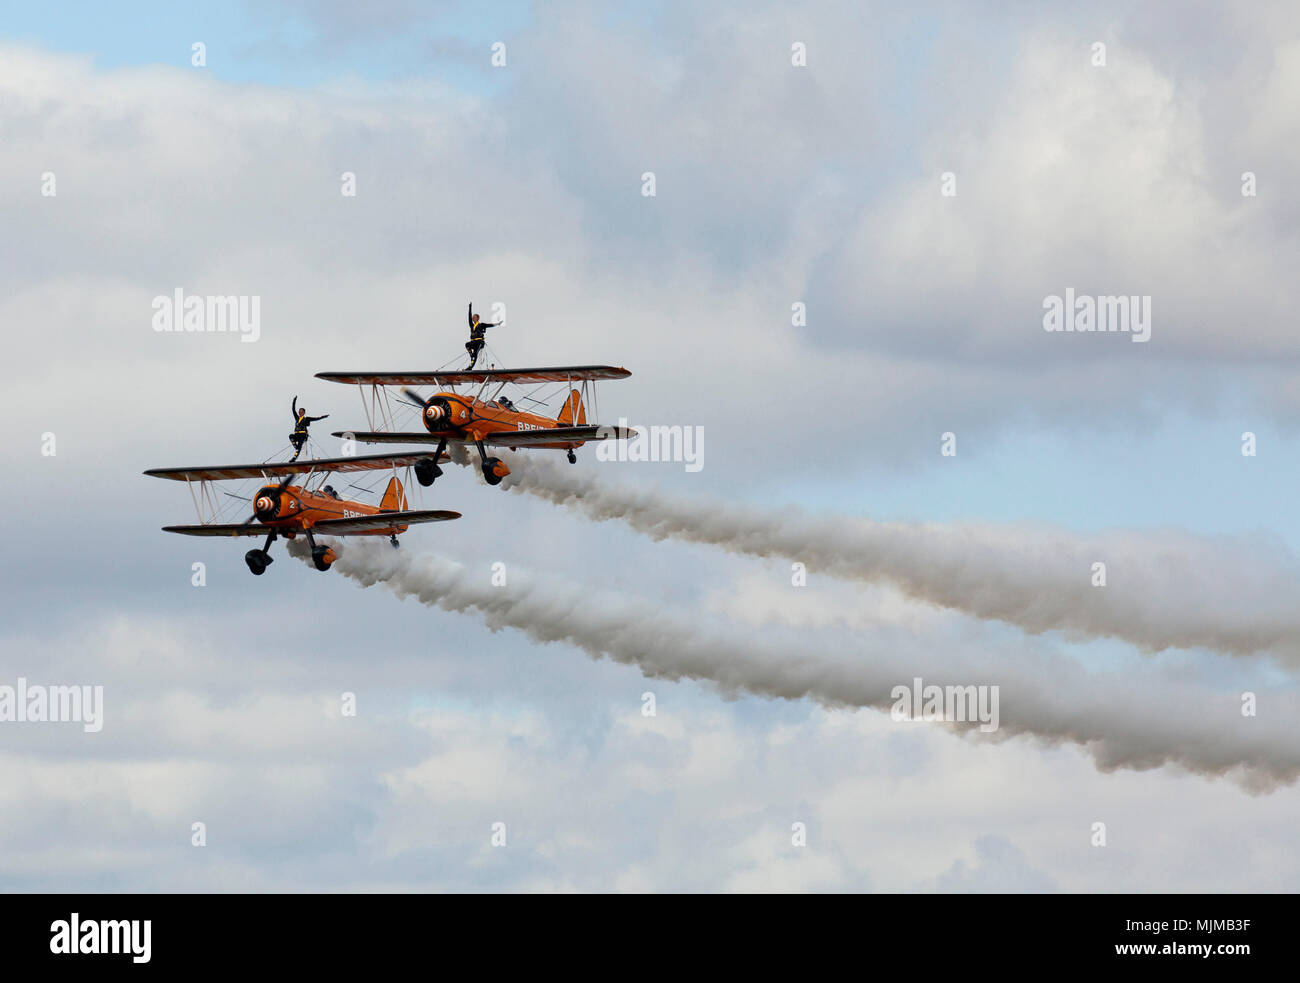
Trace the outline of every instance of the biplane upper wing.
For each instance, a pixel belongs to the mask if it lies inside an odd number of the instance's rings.
[[[259,464],[201,467],[164,468],[145,470],[145,475],[175,480],[206,481],[234,479],[283,477],[288,475],[327,471],[334,472],[348,472],[374,470],[412,466],[431,455],[427,453],[413,453],[399,456],[385,455],[374,455],[306,460],[294,462],[269,462]]]
[[[322,520],[315,523],[312,527],[314,533],[337,535],[390,532],[400,527],[422,523],[453,520],[461,517],[461,513],[448,510],[415,510],[413,511],[391,511],[371,515]]]
[[[484,436],[483,444],[491,446],[524,447],[532,445],[592,441],[608,439],[626,439],[634,434],[629,428],[614,426],[584,425],[585,426],[563,427],[521,431],[497,432]]]
[[[399,386],[450,385],[499,382],[527,385],[531,384],[610,380],[626,378],[632,374],[626,368],[611,366],[569,366],[559,367],[508,369],[491,369],[472,371],[394,372],[320,372],[315,377],[328,381],[357,385]]]
[[[244,524],[214,524],[180,525],[162,527],[162,531],[194,536],[225,536],[229,537],[246,536],[264,536],[269,532],[268,528],[258,523]]]

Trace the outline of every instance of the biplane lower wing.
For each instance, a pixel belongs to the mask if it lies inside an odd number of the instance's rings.
[[[372,515],[340,518],[317,521],[312,528],[313,533],[333,535],[346,535],[368,533],[391,533],[405,526],[430,522],[455,520],[461,517],[461,513],[448,510],[415,510],[386,512]]]
[[[608,439],[625,439],[633,435],[629,428],[613,426],[586,425],[573,427],[563,427],[518,431],[505,431],[489,434],[484,437],[483,444],[491,446],[523,447],[539,445],[578,443]]]
[[[320,372],[315,376],[326,381],[358,385],[399,386],[449,385],[484,383],[513,383],[523,385],[586,381],[614,380],[629,377],[631,372],[623,367],[605,366],[568,366],[513,369],[491,369],[472,371],[392,372]]]
[[[400,456],[374,455],[241,465],[201,467],[163,468],[146,470],[145,475],[174,480],[201,481],[280,477],[317,472],[352,472],[413,466],[421,460],[433,456],[427,453],[414,453]]]
[[[439,438],[427,432],[394,432],[386,431],[376,432],[354,431],[333,432],[331,436],[352,438],[362,443],[399,443],[403,444],[420,443],[439,443]],[[449,459],[449,455],[444,455],[444,459]]]
[[[413,510],[385,512],[369,515],[320,520],[313,524],[312,532],[333,535],[350,535],[366,533],[391,533],[405,526],[438,521],[447,521],[460,518],[462,513],[448,510]],[[275,528],[261,523],[179,525],[163,527],[163,531],[185,535],[211,537],[265,536]],[[293,528],[286,530],[277,530],[291,533],[301,531]]]
[[[626,439],[634,434],[627,427],[587,425],[578,427],[563,427],[518,431],[502,431],[484,435],[483,444],[490,446],[521,447],[540,445],[578,443],[607,439]],[[340,431],[331,435],[338,437],[350,437],[362,443],[438,443],[442,438],[426,432],[387,432]]]
[[[264,536],[270,531],[266,526],[259,524],[214,524],[180,525],[162,527],[162,531],[194,536],[224,537],[255,536],[259,537]]]

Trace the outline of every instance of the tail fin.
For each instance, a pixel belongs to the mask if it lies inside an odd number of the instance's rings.
[[[585,425],[586,421],[585,410],[579,390],[571,390],[565,403],[558,416],[559,423],[566,426]]]
[[[390,481],[380,502],[381,509],[392,511],[408,511],[408,505],[402,484],[395,475]]]

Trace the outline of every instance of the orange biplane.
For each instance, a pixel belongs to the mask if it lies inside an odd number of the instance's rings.
[[[338,536],[361,535],[387,535],[396,548],[398,535],[414,524],[461,518],[459,512],[440,510],[409,510],[404,489],[395,473],[390,480],[378,506],[341,498],[324,480],[331,474],[418,467],[427,461],[436,465],[436,455],[422,453],[399,456],[377,455],[249,465],[150,469],[145,475],[187,482],[200,518],[199,524],[162,527],[163,531],[196,536],[267,536],[263,548],[248,551],[244,558],[252,574],[260,576],[272,561],[268,550],[278,536],[291,540],[301,533],[307,539],[316,569],[326,572],[338,557],[331,547],[315,543],[314,533]],[[283,480],[263,485],[251,498],[253,513],[244,523],[217,522],[223,511],[210,484],[214,481],[259,478],[265,481],[279,477]],[[300,485],[291,484],[298,475],[304,476]],[[243,502],[249,499],[224,493]]]
[[[624,368],[607,366],[577,366],[570,367],[419,372],[317,372],[317,379],[360,386],[371,431],[336,431],[334,437],[353,437],[364,443],[437,443],[435,455],[415,466],[415,475],[420,484],[428,487],[442,472],[437,463],[450,441],[476,445],[486,481],[495,486],[511,471],[499,458],[488,456],[487,447],[564,449],[571,464],[576,462],[575,450],[588,441],[628,438],[629,428],[587,424],[585,397],[594,381],[627,378],[631,373]],[[524,386],[561,383],[568,391],[557,417],[520,409],[500,392],[508,384]],[[378,395],[388,387],[399,387],[406,400],[418,407],[425,433],[374,429],[376,413],[386,423],[384,406]],[[407,387],[427,385],[443,388],[426,399]],[[476,394],[456,392],[456,386],[480,386]],[[368,385],[372,396],[368,402],[364,392]],[[490,397],[487,388],[495,383],[497,387]],[[544,401],[521,397],[540,406]]]

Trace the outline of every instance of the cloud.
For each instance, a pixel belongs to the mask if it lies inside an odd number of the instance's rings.
[[[109,685],[109,724],[96,745],[50,730],[5,731],[3,839],[16,846],[0,877],[12,889],[908,890],[931,884],[993,830],[1065,890],[1293,889],[1298,873],[1275,849],[1292,832],[1293,789],[1251,799],[1230,784],[1159,770],[1102,773],[1076,744],[956,741],[936,728],[901,729],[882,715],[752,698],[720,700],[713,686],[661,680],[399,602],[283,561],[255,582],[228,543],[194,543],[157,532],[188,505],[176,488],[140,477],[145,466],[263,458],[285,444],[284,410],[294,393],[344,426],[360,420],[352,394],[310,380],[315,370],[436,365],[459,350],[463,302],[509,304],[499,357],[526,363],[609,361],[633,368],[633,381],[601,395],[604,416],[707,426],[710,462],[690,491],[779,505],[774,486],[798,473],[859,504],[867,468],[900,493],[926,490],[915,468],[945,429],[990,435],[1021,424],[1090,441],[1185,406],[1212,415],[1227,380],[1248,408],[1293,418],[1282,312],[1294,254],[1294,12],[1232,9],[1167,32],[1169,7],[1079,15],[938,6],[920,12],[772,6],[735,10],[684,6],[620,21],[578,5],[513,25],[508,73],[384,63],[381,82],[357,79],[354,14],[324,8],[308,42],[256,25],[274,59],[317,59],[335,82],[302,90],[153,65],[100,69],[92,59],[6,44],[0,54],[1,319],[7,327],[0,406],[11,429],[0,456],[9,506],[0,669]],[[464,559],[473,577],[497,559],[687,607],[771,566],[577,520],[545,505],[448,480],[432,502],[467,516],[416,541]],[[1111,650],[1099,683],[1092,648],[1022,645],[1005,633],[1012,668],[1060,658],[1080,692],[1106,695],[1097,719],[1107,725],[1156,700],[1155,724],[1113,747],[1120,761],[1173,734],[1187,757],[1253,755],[1243,736],[1211,748],[1228,671],[1193,651],[1150,660]],[[1022,316],[1048,292],[1120,279],[1156,295],[1157,331],[1150,346],[1062,347]],[[817,616],[854,651],[875,643],[918,665],[971,639],[963,617],[920,610],[876,590],[869,623]],[[254,346],[151,332],[150,299],[175,288],[263,297],[263,339]],[[461,33],[394,3],[358,39],[368,52],[423,53]],[[1082,51],[1106,25],[1114,73],[1099,79],[1080,72]],[[359,692],[363,715],[349,732],[323,713],[345,689]],[[1120,833],[1104,853],[1078,848],[1096,808]],[[1265,746],[1284,740],[1285,690],[1263,705]],[[931,198],[939,170],[956,167],[960,192],[951,210]],[[508,810],[512,848],[489,853],[486,825]],[[786,854],[794,820],[810,824],[809,854]],[[1260,175],[1260,199],[1237,200],[1243,169]],[[1060,505],[1064,524],[1091,525],[1084,501]],[[209,819],[207,852],[189,847],[189,822]],[[660,716],[646,723],[638,699],[648,686],[660,696]],[[1053,168],[1021,150],[1052,145],[1064,155]],[[808,41],[809,69],[789,66],[793,39]],[[638,194],[645,169],[660,175],[656,200]],[[208,563],[208,587],[189,586],[193,562]],[[483,776],[518,780],[497,801]],[[789,323],[794,300],[809,305],[807,329]],[[57,458],[38,455],[44,431],[59,437]],[[358,197],[339,194],[343,171],[357,173]],[[58,175],[58,197],[39,195],[44,171]],[[1009,477],[1006,511],[1029,505]],[[1154,693],[1191,710],[1173,722]]]
[[[979,837],[975,842],[976,863],[969,868],[963,859],[956,859],[951,868],[935,880],[934,889],[942,893],[1041,893],[1055,891],[1052,879],[1028,865],[1023,854],[1006,838],[993,835]]]

